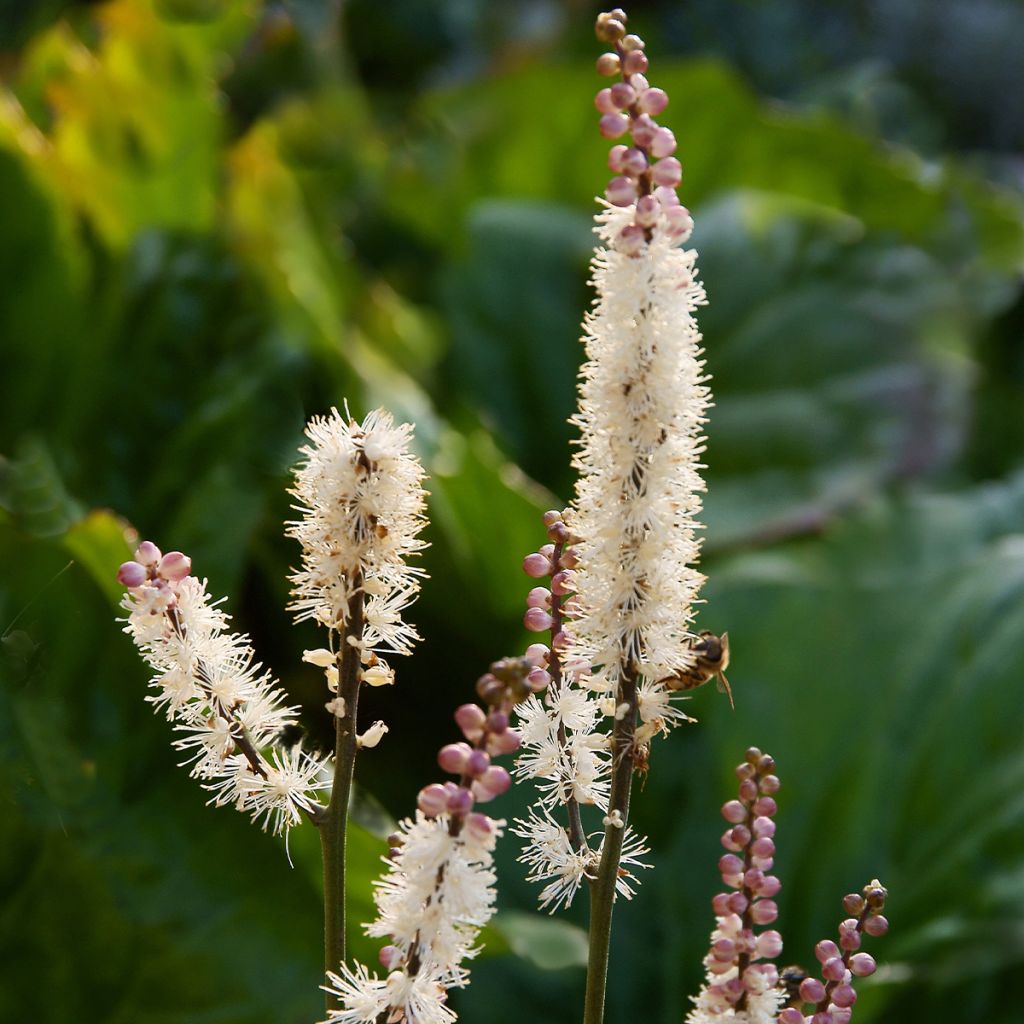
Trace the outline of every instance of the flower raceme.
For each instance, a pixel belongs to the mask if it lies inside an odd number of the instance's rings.
[[[185,754],[192,776],[200,780],[215,805],[232,804],[275,833],[283,832],[319,809],[318,799],[329,786],[325,765],[297,746],[288,749],[278,742],[282,729],[296,721],[297,709],[287,706],[275,680],[257,664],[247,637],[229,631],[229,617],[210,600],[206,583],[191,575],[191,558],[178,551],[162,554],[155,544],[146,540],[118,571],[118,580],[128,589],[121,606],[128,613],[125,628],[154,672],[151,685],[157,691],[146,699],[164,713],[180,735],[173,747]]]
[[[477,692],[487,705],[465,704],[457,709],[454,716],[465,740],[443,746],[438,755],[439,766],[460,781],[428,784],[418,793],[416,818],[404,820],[390,840],[387,874],[375,884],[376,920],[365,927],[368,935],[388,938],[378,957],[387,974],[380,979],[361,964],[345,965],[329,973],[327,991],[341,1003],[328,1017],[329,1024],[373,1024],[380,1021],[426,1024],[451,1024],[457,1016],[447,1004],[447,991],[468,983],[468,972],[463,962],[475,955],[478,932],[493,914],[495,894],[492,851],[505,823],[474,809],[504,793],[512,782],[508,772],[491,759],[517,750],[521,737],[509,724],[511,709],[533,691],[527,678],[534,667],[527,659],[502,659],[478,681]]]

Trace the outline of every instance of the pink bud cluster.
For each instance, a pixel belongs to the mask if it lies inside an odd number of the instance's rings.
[[[689,236],[693,226],[689,211],[680,204],[675,190],[681,182],[682,166],[674,154],[678,145],[673,133],[654,119],[668,107],[669,98],[662,89],[650,86],[646,75],[649,65],[644,42],[638,35],[626,33],[626,13],[618,8],[598,15],[596,26],[597,38],[615,48],[599,56],[596,67],[600,75],[621,79],[596,93],[595,105],[601,116],[599,126],[602,135],[610,140],[629,135],[632,144],[617,143],[609,152],[608,165],[614,175],[606,186],[605,197],[615,207],[635,206],[633,221],[621,230],[616,248],[628,255],[640,255],[658,227],[670,240],[682,240]]]
[[[882,913],[888,891],[876,879],[863,888],[862,894],[852,893],[844,897],[843,904],[848,917],[839,924],[838,942],[823,940],[815,946],[815,955],[820,965],[821,978],[807,977],[799,984],[799,1002],[814,1004],[811,1014],[806,1014],[797,1006],[786,1007],[777,1017],[778,1024],[849,1024],[857,996],[853,983],[853,978],[870,976],[876,969],[876,962],[869,953],[859,952],[863,933],[877,938],[888,931],[888,921]]]
[[[552,646],[556,652],[565,649],[573,639],[571,633],[563,627],[563,617],[572,615],[574,610],[573,570],[578,566],[578,557],[570,530],[564,521],[564,513],[557,510],[550,510],[544,513],[543,519],[550,542],[524,558],[523,569],[527,576],[536,579],[549,579],[549,586],[535,586],[527,596],[527,608],[523,619],[525,627],[532,632],[552,632]],[[532,674],[532,684],[539,693],[550,681],[550,676],[543,667],[538,667]],[[531,651],[542,646],[533,644]]]
[[[779,914],[774,898],[781,888],[779,878],[769,873],[773,867],[776,802],[773,795],[780,789],[774,759],[752,746],[735,772],[740,779],[738,798],[724,803],[721,812],[730,826],[720,840],[728,852],[719,859],[719,871],[728,890],[713,897],[712,905],[718,921],[714,942],[705,963],[710,975],[723,978],[707,985],[704,995],[707,1004],[722,1013],[730,1006],[738,1010],[746,1006],[748,996],[764,994],[778,985],[779,973],[772,961],[780,955],[783,946],[781,934],[772,928],[756,934],[755,927],[773,923]]]
[[[465,739],[441,747],[437,761],[443,770],[460,778],[458,782],[433,783],[423,788],[418,795],[418,807],[429,818],[450,814],[456,834],[463,826],[483,838],[494,832],[494,822],[484,814],[471,813],[476,803],[486,803],[508,790],[512,777],[504,767],[492,764],[492,757],[510,754],[519,749],[522,737],[509,725],[512,707],[528,697],[538,686],[529,679],[537,667],[536,658],[506,658],[492,664],[489,671],[478,680],[476,690],[488,708],[472,703],[461,705],[453,716]]]
[[[173,606],[176,598],[178,584],[191,573],[191,558],[179,551],[173,551],[163,554],[155,544],[148,540],[142,542],[136,550],[133,561],[128,561],[120,565],[117,574],[117,580],[130,591],[137,592],[146,588],[149,608],[154,612],[162,612]]]

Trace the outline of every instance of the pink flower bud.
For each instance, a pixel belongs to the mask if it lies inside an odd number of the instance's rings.
[[[770,795],[776,793],[780,787],[780,780],[776,775],[770,774],[761,778],[760,783],[760,789],[763,794]]]
[[[775,800],[769,796],[763,796],[755,802],[753,809],[755,814],[759,816],[773,817],[777,812],[777,805]]]
[[[648,80],[642,72],[637,72],[629,76],[629,82],[638,95],[642,94],[650,88]]]
[[[418,795],[417,800],[418,807],[427,817],[432,818],[437,816],[446,810],[448,801],[448,794],[443,785],[434,783],[424,787]]]
[[[682,239],[688,237],[693,227],[693,222],[689,212],[685,207],[675,206],[666,212],[666,230],[670,237]]]
[[[762,871],[756,868],[750,868],[745,872],[743,877],[744,887],[752,892],[756,895],[758,890],[763,883],[765,877]]]
[[[529,592],[527,596],[527,606],[531,608],[537,608],[546,609],[551,607],[551,591],[544,587],[534,587]]]
[[[575,638],[571,631],[563,629],[557,633],[552,638],[552,647],[557,651],[562,651],[566,649],[571,645]]]
[[[681,182],[682,168],[680,163],[675,157],[665,157],[653,165],[652,172],[652,179],[657,186],[675,188]]]
[[[559,596],[563,596],[573,592],[572,580],[572,576],[570,572],[566,570],[559,570],[552,576],[551,583],[551,593]]]
[[[654,189],[653,196],[657,198],[663,209],[670,210],[679,206],[679,199],[674,189],[664,186],[660,186]]]
[[[781,887],[780,879],[776,876],[772,875],[766,875],[757,890],[756,895],[763,897],[773,897],[780,891]]]
[[[129,589],[139,587],[146,581],[148,574],[146,567],[138,562],[132,561],[121,563],[117,573],[117,580],[124,586]]]
[[[656,123],[646,114],[642,114],[633,121],[631,132],[632,138],[637,146],[645,148],[649,146],[658,127]]]
[[[745,849],[745,843],[741,842],[737,842],[734,838],[734,829],[730,828],[725,831],[721,838],[721,844],[725,849],[734,853],[738,853]]]
[[[491,733],[498,734],[505,732],[509,726],[509,719],[507,713],[500,711],[491,711],[487,717],[486,727]]]
[[[167,580],[178,581],[188,576],[191,570],[191,558],[179,551],[172,551],[163,556],[159,563],[158,573]]]
[[[746,912],[749,905],[748,898],[741,892],[734,892],[729,895],[728,902],[728,907],[731,913],[741,915]]]
[[[799,993],[802,1000],[809,1003],[819,1003],[825,994],[825,987],[820,979],[812,977],[807,977],[801,983],[799,987]]]
[[[628,256],[638,256],[646,246],[646,238],[643,228],[635,224],[629,224],[619,234],[616,247],[618,251]],[[575,606],[572,598],[566,604]]]
[[[547,645],[540,643],[535,643],[528,646],[525,652],[524,657],[526,661],[535,666],[542,667],[548,664],[550,651]]]
[[[636,99],[636,93],[633,87],[629,84],[625,82],[619,82],[612,86],[610,90],[610,97],[615,109],[624,110],[631,106]]]
[[[824,963],[828,960],[840,956],[840,951],[836,943],[830,940],[822,940],[815,945],[815,955],[819,962]]]
[[[513,753],[521,746],[521,736],[516,730],[507,729],[501,733],[491,734],[487,741],[487,751],[493,756],[498,756]]]
[[[774,922],[778,916],[778,907],[774,900],[768,899],[758,899],[751,905],[750,912],[752,921],[760,926]]]
[[[525,626],[529,631],[541,632],[549,630],[552,624],[552,618],[549,613],[538,607],[529,607],[524,615],[523,620]]]
[[[618,175],[624,171],[623,160],[630,147],[619,144],[612,147],[609,151],[607,164],[610,170]]]
[[[736,954],[736,945],[731,939],[725,938],[717,939],[712,945],[710,951],[713,958],[723,962],[732,961]]]
[[[861,936],[856,919],[851,918],[842,922],[839,927],[839,944],[842,949],[846,951],[854,951],[860,948],[861,942]]]
[[[676,151],[677,145],[674,135],[670,130],[661,126],[655,133],[650,145],[651,154],[656,158],[669,158]],[[671,181],[658,181],[657,184],[672,185]]]
[[[875,972],[877,966],[875,960],[869,953],[859,952],[852,955],[849,960],[849,969],[854,976],[863,977],[869,976]]]
[[[668,105],[669,101],[668,95],[661,88],[649,88],[642,93],[639,99],[638,106],[641,113],[646,113],[655,117],[664,111]]]
[[[148,567],[156,565],[160,561],[162,554],[160,550],[153,542],[147,540],[142,542],[136,550],[134,557],[136,561]]]
[[[444,771],[455,774],[460,774],[464,772],[467,760],[473,751],[467,743],[461,742],[446,745],[439,750],[438,757],[438,763]]]
[[[547,688],[551,681],[551,675],[547,670],[539,667],[534,667],[528,674],[526,678],[529,686],[532,692],[537,693],[543,692]]]
[[[648,68],[648,59],[642,50],[634,50],[625,54],[624,60],[622,63],[622,72],[627,75],[632,75],[645,72]]]
[[[657,223],[661,213],[661,206],[658,200],[652,195],[644,195],[639,198],[636,205],[636,223],[645,228],[653,228]]]
[[[822,965],[822,976],[829,981],[842,981],[846,972],[846,965],[841,956],[835,956],[824,961]]]
[[[534,578],[541,578],[550,575],[553,569],[550,559],[538,552],[527,555],[524,559],[523,564],[523,570],[527,576]]]
[[[771,837],[775,834],[776,828],[776,823],[769,817],[761,816],[754,819],[752,826],[752,830],[755,836],[760,837]]]
[[[637,194],[635,181],[625,176],[617,176],[610,180],[605,190],[605,195],[611,205],[622,207],[631,205],[635,199]]]
[[[833,1015],[827,1011],[821,1011],[815,1013],[810,1019],[810,1024],[836,1024]]]
[[[777,1024],[804,1024],[804,1018],[802,1012],[798,1009],[793,1007],[789,1007],[782,1010],[777,1019]]]
[[[728,902],[732,894],[724,892],[715,895],[712,900],[712,908],[715,915],[720,917],[725,915],[730,912]]]
[[[378,957],[380,965],[390,972],[400,966],[403,961],[403,955],[401,950],[397,947],[393,945],[385,945],[379,952]]]
[[[465,762],[465,771],[470,775],[474,777],[482,776],[486,772],[490,765],[490,758],[483,750],[472,750]]]
[[[747,811],[746,807],[738,800],[731,800],[722,805],[721,812],[726,820],[734,824],[738,824],[742,822],[746,819]]]
[[[485,814],[476,812],[468,815],[465,822],[464,829],[470,838],[477,842],[486,844],[495,838],[496,830],[493,820]]]
[[[643,151],[635,147],[628,148],[622,159],[622,170],[627,176],[638,177],[646,171],[648,166],[647,158]]]
[[[719,860],[717,864],[722,875],[741,875],[744,870],[744,864],[741,858],[732,853],[724,854]]]
[[[461,787],[457,787],[454,792],[450,792],[447,797],[447,809],[450,814],[459,817],[465,816],[472,808],[474,802],[474,798],[472,794],[468,789]]]
[[[615,113],[618,109],[614,102],[611,88],[602,88],[595,96],[594,104],[597,110],[602,114]]]
[[[597,73],[605,77],[610,77],[619,73],[621,64],[620,59],[616,53],[609,52],[600,55],[596,61],[596,67]]]
[[[772,929],[761,933],[757,938],[755,942],[755,950],[758,956],[768,959],[773,959],[779,956],[783,948],[783,940],[781,934],[776,930]]]
[[[752,856],[761,859],[774,857],[775,845],[772,839],[767,837],[760,837],[751,844],[750,851]]]
[[[879,937],[883,935],[888,931],[889,925],[887,918],[880,914],[876,914],[866,918],[863,925],[863,930],[869,935],[873,937]]]
[[[620,113],[606,113],[600,118],[599,125],[600,132],[605,138],[612,139],[618,138],[626,132],[629,127],[629,119],[624,115]]]
[[[852,1009],[834,1006],[834,1004],[830,1006],[830,1011],[832,1019],[832,1024],[850,1024],[852,1017]]]
[[[843,897],[843,904],[844,908],[848,914],[854,917],[858,917],[865,908],[866,902],[863,896],[857,893],[850,893]]]
[[[579,563],[577,549],[569,547],[563,550],[558,563],[560,569],[573,569],[577,567]]]
[[[748,778],[741,781],[738,790],[740,800],[746,803],[752,803],[757,797],[757,785],[752,779]]]
[[[454,714],[455,721],[468,739],[473,740],[481,736],[486,722],[486,714],[478,705],[468,703],[459,707]]]
[[[841,1008],[851,1007],[856,1001],[857,995],[851,984],[846,983],[841,983],[834,988],[830,994],[831,1001],[837,1006]]]
[[[473,794],[482,802],[487,802],[507,791],[511,784],[511,777],[505,768],[498,766],[491,766],[480,778],[473,782],[472,787]]]

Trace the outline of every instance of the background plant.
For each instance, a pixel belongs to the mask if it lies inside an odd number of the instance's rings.
[[[582,100],[593,86],[591,29],[570,5],[464,5],[395,3],[388,34],[354,2],[337,32],[316,4],[234,6],[211,0],[4,6],[0,144],[3,392],[0,617],[1,943],[0,1013],[63,1022],[85,1007],[102,1021],[237,1021],[309,1021],[319,1012],[318,863],[315,836],[292,835],[296,867],[225,812],[214,827],[141,698],[146,679],[127,642],[110,630],[114,568],[130,554],[120,516],[196,557],[294,699],[319,711],[323,681],[298,659],[321,640],[261,611],[283,607],[295,546],[281,537],[287,473],[307,415],[349,396],[416,422],[432,485],[431,586],[416,609],[425,642],[404,668],[403,720],[387,694],[366,694],[405,742],[407,771],[382,747],[364,754],[361,783],[388,810],[405,813],[464,687],[451,659],[479,666],[522,645],[519,555],[536,545],[537,513],[568,498],[566,447],[589,247],[589,201],[602,186],[603,143]],[[1010,96],[1024,26],[1011,2],[875,5],[651,5],[636,27],[678,47],[679,62],[659,61],[659,81],[671,94],[710,305],[701,320],[716,385],[706,511],[709,628],[731,631],[737,712],[702,692],[689,742],[663,747],[636,816],[658,870],[617,917],[612,1020],[637,1001],[678,1022],[699,984],[716,855],[715,808],[728,793],[735,752],[757,741],[786,771],[778,870],[787,883],[778,926],[795,952],[834,930],[832,895],[877,874],[888,884],[895,929],[878,958],[895,966],[861,987],[857,1020],[1013,1021],[1016,1009],[1002,997],[1022,967],[1021,630],[1024,619],[1020,192],[1014,169],[1022,129]],[[566,1020],[580,1002],[579,935],[564,931],[536,940],[533,896],[505,844],[504,928],[459,1004],[470,1020],[515,983],[533,1020]],[[373,874],[389,822],[365,796],[354,858]]]

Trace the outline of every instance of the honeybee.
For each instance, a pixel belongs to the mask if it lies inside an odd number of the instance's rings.
[[[690,668],[660,681],[670,690],[683,691],[698,688],[716,677],[718,690],[727,694],[731,707],[735,707],[730,685],[724,673],[729,664],[730,656],[728,632],[719,636],[708,631],[702,631],[699,635],[690,639],[689,646],[696,656],[695,664]]]
[[[807,978],[807,972],[801,967],[797,965],[790,965],[782,969],[780,973],[780,987],[784,990],[787,999],[786,1006],[799,1008],[803,1002],[799,992],[800,985]]]

